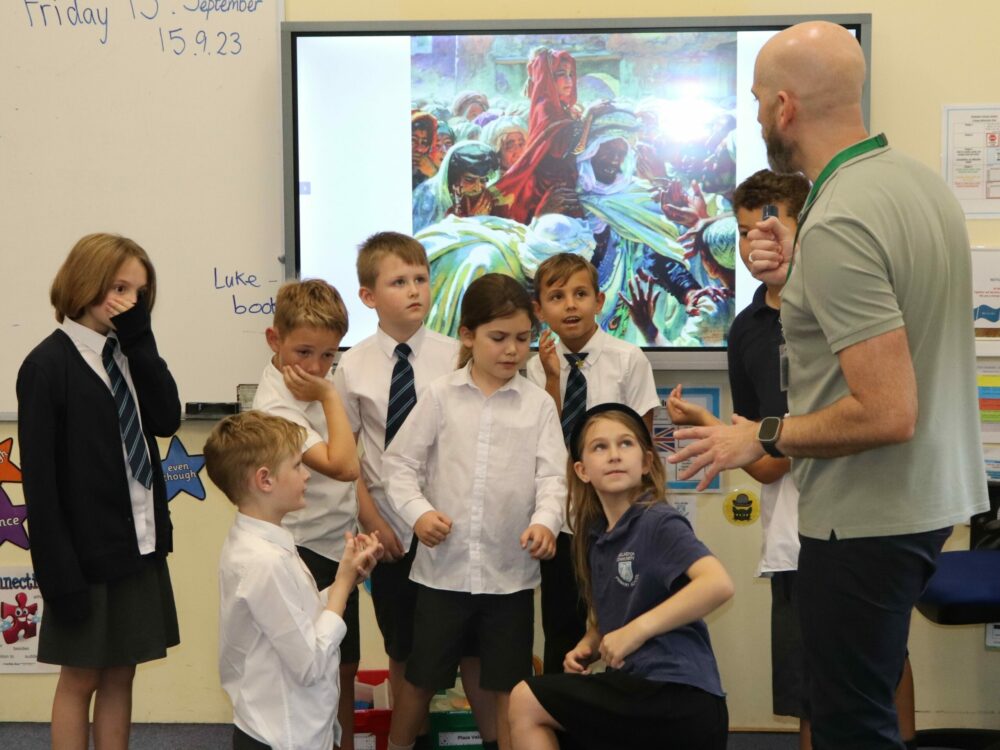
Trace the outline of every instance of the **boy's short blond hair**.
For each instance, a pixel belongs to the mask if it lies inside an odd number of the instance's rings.
[[[587,271],[593,287],[595,295],[599,293],[598,277],[596,268],[582,256],[571,253],[559,253],[548,258],[538,266],[534,278],[534,294],[535,300],[540,302],[543,286],[549,286],[566,282],[575,273],[582,270]]]
[[[343,337],[348,332],[348,312],[339,292],[330,284],[320,278],[288,282],[279,289],[275,305],[274,324],[280,335],[284,336],[297,329],[305,326],[333,331]]]
[[[376,284],[380,263],[383,258],[391,255],[410,265],[429,267],[426,251],[421,243],[412,237],[398,232],[385,231],[376,233],[367,238],[359,247],[356,266],[359,285],[372,290]]]
[[[301,454],[307,431],[303,427],[283,418],[252,410],[227,417],[219,422],[212,431],[204,447],[205,465],[210,478],[234,505],[239,505],[247,495],[251,475],[263,466],[275,472],[279,464],[290,457]]]
[[[74,246],[58,271],[50,290],[50,300],[54,308],[57,321],[61,323],[67,318],[75,320],[81,317],[89,308],[102,302],[111,288],[117,272],[128,259],[135,258],[145,267],[147,278],[144,296],[148,309],[152,312],[156,294],[156,277],[154,268],[145,250],[132,240],[118,235],[106,233],[94,233],[82,237]]]

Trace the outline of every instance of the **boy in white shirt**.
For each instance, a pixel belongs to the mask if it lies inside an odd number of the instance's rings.
[[[605,296],[599,289],[597,272],[593,265],[577,254],[560,253],[545,260],[535,272],[534,309],[540,320],[548,326],[539,339],[539,354],[527,363],[527,378],[547,391],[554,400],[559,411],[564,437],[568,438],[577,419],[590,407],[609,402],[624,403],[640,414],[651,432],[653,410],[660,405],[650,362],[637,346],[613,337],[599,328],[595,319],[604,304]],[[564,655],[575,647],[586,631],[586,610],[578,591],[570,552],[571,538],[567,524],[558,537],[555,558],[541,563],[542,585],[542,617],[544,637],[544,672],[562,673]]]
[[[220,556],[220,679],[234,706],[234,750],[269,748],[329,748],[340,742],[341,730],[336,721],[339,687],[339,646],[347,631],[342,615],[356,584],[370,573],[382,551],[377,537],[347,535],[339,569],[331,587],[321,594],[296,551],[292,534],[280,524],[287,513],[303,509],[308,472],[303,464],[301,448],[306,430],[286,420],[253,411],[226,418],[214,428],[204,447],[208,476],[239,509]]]
[[[282,523],[292,534],[300,556],[322,590],[333,582],[344,546],[345,533],[357,530],[357,505],[353,483],[360,471],[357,450],[340,397],[333,386],[331,368],[341,340],[348,330],[348,314],[338,291],[321,279],[288,282],[278,290],[273,325],[266,330],[266,341],[274,354],[265,365],[252,407],[289,420],[306,430],[303,461],[314,474],[306,489],[306,508],[287,514]],[[341,689],[338,719],[344,731],[341,750],[353,750],[354,680],[360,659],[358,593],[352,592],[344,617],[348,630],[341,649]]]
[[[377,621],[389,660],[390,682],[395,695],[401,685],[412,646],[412,635],[417,586],[409,578],[418,543],[410,526],[396,514],[386,496],[381,457],[412,408],[432,381],[456,370],[459,345],[456,340],[425,328],[424,321],[430,306],[430,272],[425,250],[419,242],[404,234],[386,231],[373,234],[359,246],[357,265],[360,298],[365,305],[376,310],[379,321],[377,331],[342,354],[332,379],[342,399],[351,428],[363,453],[357,492],[360,525],[368,533],[378,532],[386,555],[372,576],[371,591]],[[469,653],[462,660],[463,684],[487,743],[496,739],[490,727],[496,723],[492,706],[479,689],[479,658]]]

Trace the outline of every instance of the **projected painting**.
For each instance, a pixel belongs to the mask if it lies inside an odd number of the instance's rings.
[[[456,335],[461,298],[470,282],[493,270],[511,275],[531,289],[537,265],[556,252],[575,252],[594,262],[605,299],[599,322],[610,334],[644,347],[723,347],[733,314],[737,230],[730,204],[735,178],[736,32],[591,34],[426,36],[412,38],[410,62],[413,232],[429,251],[434,301],[427,325],[446,334]]]

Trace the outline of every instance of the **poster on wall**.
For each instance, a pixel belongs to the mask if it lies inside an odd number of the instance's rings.
[[[977,247],[972,249],[973,295],[973,318],[976,337],[980,339],[997,339],[1000,335],[1000,249],[994,248]]]
[[[0,567],[0,673],[50,673],[60,671],[57,665],[40,664],[36,661],[39,628],[43,615],[43,601],[32,569],[28,565]]]
[[[943,107],[942,139],[943,171],[945,178],[969,219],[1000,219],[1000,104],[971,106],[947,105]]]
[[[667,462],[667,457],[675,453],[691,441],[677,441],[674,435],[676,428],[664,405],[674,386],[670,386],[656,389],[662,405],[654,411],[653,428],[653,439],[655,448],[663,462],[666,471],[668,491],[697,492],[696,488],[704,475],[704,471],[700,471],[687,480],[681,480],[678,475],[691,464],[688,460],[675,465]],[[684,387],[683,395],[685,399],[703,407],[716,418],[720,418],[721,389],[717,387],[692,387]],[[717,475],[703,492],[718,492],[721,487],[720,475]]]

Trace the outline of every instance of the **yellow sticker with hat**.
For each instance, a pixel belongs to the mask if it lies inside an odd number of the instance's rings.
[[[760,503],[757,494],[750,490],[744,489],[733,489],[725,498],[723,505],[723,512],[727,520],[735,526],[746,526],[756,522],[760,514]]]

